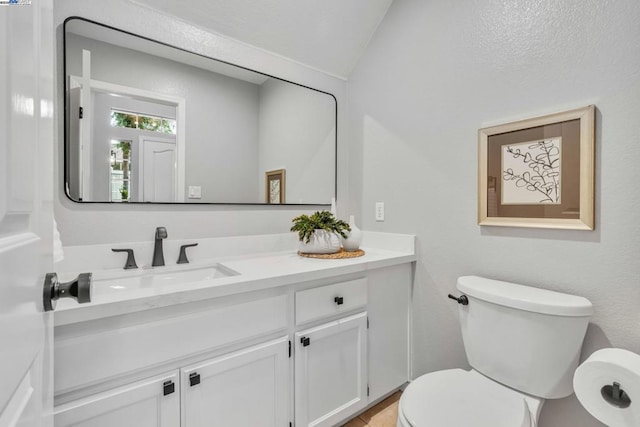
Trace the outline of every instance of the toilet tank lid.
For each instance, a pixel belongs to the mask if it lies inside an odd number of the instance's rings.
[[[463,276],[458,279],[457,286],[459,291],[471,297],[511,308],[538,313],[562,316],[572,316],[577,317],[593,315],[593,307],[590,301],[583,297],[566,294],[548,290],[474,276]]]

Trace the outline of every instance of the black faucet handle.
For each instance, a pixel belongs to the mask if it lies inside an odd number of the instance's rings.
[[[125,252],[127,253],[127,257],[124,269],[134,269],[138,268],[138,267],[136,263],[133,249],[112,249],[113,252]]]
[[[198,243],[191,243],[193,244],[189,244],[181,245],[180,250],[179,257],[176,264],[180,264],[189,263],[189,261],[186,254],[186,249],[190,247],[193,247],[198,245]]]

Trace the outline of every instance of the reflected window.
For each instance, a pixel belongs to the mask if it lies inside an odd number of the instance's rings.
[[[176,121],[175,119],[145,115],[140,113],[130,112],[115,110],[111,110],[111,126],[145,130],[176,135]]]

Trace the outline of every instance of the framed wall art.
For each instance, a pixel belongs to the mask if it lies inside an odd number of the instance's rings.
[[[485,128],[479,130],[478,223],[482,225],[592,230],[594,226],[594,138],[595,106],[587,107]]]
[[[286,173],[284,169],[279,169],[265,172],[265,181],[266,185],[265,192],[265,200],[267,204],[285,204],[285,187],[286,183],[285,178]]]

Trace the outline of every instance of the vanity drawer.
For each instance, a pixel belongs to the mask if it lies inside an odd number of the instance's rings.
[[[73,336],[57,336],[54,342],[54,355],[55,359],[54,374],[55,393],[58,394],[90,385],[127,373],[173,361],[207,351],[277,332],[287,330],[287,295],[279,295],[225,306],[219,306],[186,315],[94,333],[81,334]]]
[[[296,326],[305,323],[345,312],[351,311],[366,306],[367,302],[367,283],[365,278],[328,285],[296,292],[295,297]]]

